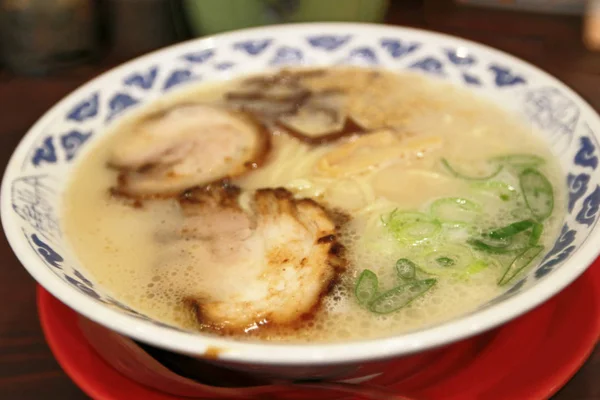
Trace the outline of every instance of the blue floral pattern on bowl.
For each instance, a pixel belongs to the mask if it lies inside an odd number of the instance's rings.
[[[512,109],[541,130],[559,158],[565,174],[568,191],[568,210],[560,235],[541,263],[505,293],[482,307],[487,308],[518,294],[561,269],[567,260],[588,241],[597,224],[600,207],[600,172],[598,168],[600,125],[597,115],[573,92],[548,75],[504,54],[470,42],[420,31],[378,27],[349,27],[343,23],[320,26],[312,25],[278,28],[286,34],[275,35],[268,29],[248,30],[242,36],[235,34],[185,43],[127,64],[89,83],[65,99],[31,131],[8,168],[3,188],[3,201],[11,204],[8,212],[3,205],[3,219],[10,219],[21,231],[20,237],[13,240],[26,243],[38,259],[62,281],[95,301],[109,305],[131,316],[156,325],[162,325],[120,303],[95,285],[80,266],[61,233],[59,216],[60,196],[73,163],[107,128],[142,105],[168,91],[184,89],[197,82],[221,80],[274,67],[297,65],[357,65],[381,67],[397,71],[412,70],[468,87]]]

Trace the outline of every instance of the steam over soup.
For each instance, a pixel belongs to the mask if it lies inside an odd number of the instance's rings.
[[[242,338],[282,341],[337,341],[385,336],[418,329],[470,312],[515,283],[551,247],[564,212],[564,191],[559,168],[548,148],[523,124],[493,105],[460,89],[416,75],[401,75],[365,69],[290,70],[199,87],[185,94],[165,98],[118,124],[110,134],[82,158],[65,196],[65,230],[81,262],[99,283],[123,303],[155,319],[187,329]]]

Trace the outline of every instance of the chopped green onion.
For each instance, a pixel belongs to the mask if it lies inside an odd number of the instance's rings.
[[[479,234],[479,229],[473,224],[468,223],[450,222],[442,222],[442,231],[441,235],[449,242],[456,243],[462,243],[470,237]]]
[[[472,238],[467,241],[472,247],[479,251],[494,254],[511,254],[516,252],[520,252],[531,246],[536,244],[542,232],[538,226],[539,224],[530,220],[523,220],[484,234],[477,238]]]
[[[447,169],[450,174],[458,178],[468,180],[487,180],[492,178],[499,174],[503,168],[503,165],[498,165],[492,173],[486,176],[468,176],[463,174],[459,172],[451,166],[447,159],[443,158],[441,161],[443,166]]]
[[[532,218],[532,216],[531,212],[528,207],[524,204],[517,204],[515,205],[519,208],[516,208],[510,211],[510,214],[513,218],[518,219],[528,219]]]
[[[511,253],[516,250],[510,246],[511,241],[505,241],[494,244],[487,243],[482,239],[469,239],[467,242],[474,248],[479,251],[495,254],[506,254]]]
[[[358,279],[357,283],[355,287],[355,294],[360,304],[367,304],[374,299],[377,294],[378,290],[378,278],[376,274],[370,270],[364,269]]]
[[[440,221],[443,227],[449,229],[462,229],[466,231],[473,232],[479,231],[478,230],[478,228],[473,224],[469,222],[449,221]]]
[[[407,224],[397,231],[396,235],[398,239],[404,239],[408,238],[416,240],[426,239],[431,237],[435,235],[441,228],[440,222],[434,221],[421,221]]]
[[[480,205],[467,199],[455,197],[444,198],[434,201],[431,206],[431,212],[434,216],[443,221],[464,223],[473,221],[479,213],[481,209]]]
[[[416,271],[417,267],[413,262],[406,258],[402,258],[397,260],[396,265],[396,269],[398,276],[402,279],[408,281],[416,279]]]
[[[488,237],[494,239],[502,239],[513,236],[517,234],[530,228],[537,224],[531,220],[524,220],[522,221],[516,222],[502,228],[497,229],[490,232],[485,235]]]
[[[533,215],[538,221],[542,221],[550,216],[553,210],[554,204],[554,196],[552,186],[546,177],[538,171],[534,169],[526,169],[519,175],[521,189],[528,207],[531,211]]]
[[[524,168],[535,167],[544,164],[545,162],[544,158],[536,155],[528,154],[514,154],[508,155],[495,157],[490,160],[502,164],[507,164],[513,167],[518,168]]]
[[[498,196],[501,200],[506,201],[512,200],[518,197],[517,190],[513,186],[501,181],[486,181],[484,182],[475,182],[471,184],[471,188],[478,190],[487,192],[492,193]]]
[[[499,285],[504,285],[508,283],[513,279],[526,267],[540,254],[544,247],[540,245],[538,245],[526,249],[515,258],[511,263],[501,278],[498,282]]]
[[[447,244],[435,249],[423,257],[423,261],[420,265],[420,269],[429,274],[436,275],[456,276],[462,274],[474,261],[474,257],[470,248],[462,245]]]
[[[442,266],[445,267],[453,266],[456,262],[452,258],[446,257],[440,257],[436,259],[436,261],[437,263]]]
[[[382,218],[386,227],[395,235],[396,239],[403,241],[407,240],[418,241],[430,238],[436,235],[441,230],[441,224],[437,221],[424,214],[415,212],[400,212],[394,210],[387,219]]]
[[[406,306],[416,299],[424,294],[432,288],[436,284],[437,280],[432,278],[423,280],[414,281],[401,285],[383,293],[377,297],[371,302],[369,307],[370,311],[379,314],[387,314],[398,310]]]
[[[529,240],[529,246],[533,246],[537,245],[539,241],[544,229],[543,224],[539,223],[537,223],[533,226],[532,231]]]
[[[386,218],[382,215],[381,219],[384,225],[390,227],[394,229],[399,226],[412,222],[427,221],[430,219],[426,214],[418,212],[404,211],[399,211],[398,209],[394,209]]]
[[[465,273],[467,276],[476,274],[482,271],[488,267],[489,265],[488,263],[482,260],[476,260],[475,262],[470,265],[469,266],[465,271]]]

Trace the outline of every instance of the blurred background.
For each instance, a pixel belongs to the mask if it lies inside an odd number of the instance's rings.
[[[536,30],[534,14],[549,13],[567,16],[581,22],[580,37],[585,37],[586,6],[597,0],[374,0],[0,0],[0,37],[2,66],[13,73],[24,75],[38,75],[51,74],[77,65],[90,64],[112,65],[169,44],[195,37],[248,27],[280,23],[314,21],[349,21],[390,23],[431,28],[429,22],[443,14],[458,9],[472,9],[464,15],[477,18],[477,8],[492,8],[517,25],[523,10],[530,14],[530,21],[524,22],[521,31]],[[480,30],[476,20],[464,25]],[[479,25],[486,23],[481,19]]]

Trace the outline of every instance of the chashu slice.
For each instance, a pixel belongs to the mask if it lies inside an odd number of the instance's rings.
[[[266,325],[279,327],[291,325],[308,317],[318,308],[322,298],[329,290],[344,267],[343,248],[336,240],[336,225],[319,204],[309,199],[296,200],[286,189],[261,189],[248,195],[246,207],[240,207],[240,189],[224,186],[212,186],[190,190],[182,196],[181,203],[186,219],[184,235],[199,242],[194,260],[203,267],[204,281],[198,284],[197,292],[186,297],[186,304],[192,308],[199,323],[207,329],[228,333],[248,332]]]
[[[133,197],[167,196],[181,193],[185,189],[242,174],[250,169],[257,168],[263,161],[270,148],[270,137],[264,126],[248,114],[208,105],[198,104],[182,104],[162,112],[153,114],[136,124],[124,140],[117,142],[112,152],[109,165],[120,170],[117,187],[113,188],[113,193]]]

